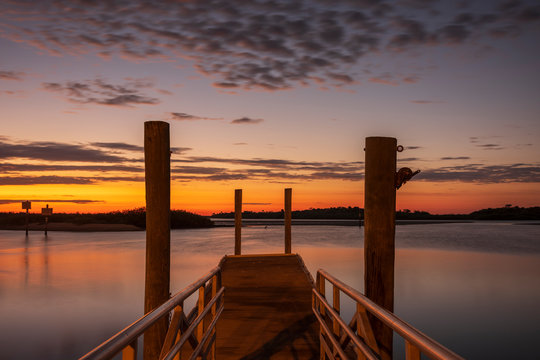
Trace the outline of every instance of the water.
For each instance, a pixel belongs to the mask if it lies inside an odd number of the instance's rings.
[[[516,225],[511,222],[478,222],[474,223],[398,226],[396,232],[396,264],[395,313],[422,331],[466,358],[473,359],[540,359],[537,342],[540,331],[540,225]],[[41,233],[31,233],[27,240],[22,232],[0,230],[0,359],[70,359],[79,357],[116,332],[141,316],[144,296],[144,232],[95,233],[50,232],[46,239]],[[363,291],[363,240],[362,229],[346,226],[295,226],[293,230],[293,252],[300,253],[312,275],[319,268],[323,268],[358,290]],[[229,228],[172,230],[171,291],[176,292],[214,267],[222,256],[234,252],[234,228]],[[254,226],[243,229],[242,253],[283,252],[283,226]],[[352,316],[352,305],[343,299],[344,317]],[[402,340],[396,336],[396,352],[403,348]]]

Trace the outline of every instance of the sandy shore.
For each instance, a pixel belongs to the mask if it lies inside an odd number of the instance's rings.
[[[48,223],[48,231],[59,231],[82,232],[97,232],[120,231],[142,231],[143,229],[133,225],[125,224],[85,224],[63,223],[55,223]],[[45,224],[32,223],[28,225],[30,231],[45,231]],[[16,225],[14,226],[0,226],[0,230],[25,230],[25,225]]]

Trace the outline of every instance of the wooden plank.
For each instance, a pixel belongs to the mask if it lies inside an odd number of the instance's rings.
[[[183,301],[181,304],[177,305],[174,309],[167,334],[161,351],[159,359],[163,359],[168,353],[174,344],[179,332],[180,327],[183,313]]]
[[[273,255],[269,256],[226,256],[222,263],[222,280],[225,287],[225,309],[217,325],[216,353],[220,359],[317,359],[319,355],[319,327],[311,308],[312,296],[312,282],[298,255]]]
[[[357,318],[357,332],[364,340],[367,345],[378,354],[380,354],[380,350],[374,334],[371,325],[368,315],[366,310],[361,304],[357,303],[357,310],[356,314]]]

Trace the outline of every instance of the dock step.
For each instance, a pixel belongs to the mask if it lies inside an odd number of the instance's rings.
[[[319,359],[319,326],[312,310],[312,292],[313,282],[300,257],[295,254],[273,254],[271,255],[250,255],[226,256],[222,261],[222,280],[225,287],[225,309],[217,324],[217,353],[220,359]]]

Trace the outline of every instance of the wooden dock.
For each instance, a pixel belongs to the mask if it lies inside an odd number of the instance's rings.
[[[222,261],[222,281],[226,289],[224,302],[226,306],[217,324],[217,353],[220,359],[319,359],[319,327],[311,306],[313,281],[299,256],[294,254],[273,254],[271,255],[250,255],[226,256]]]

